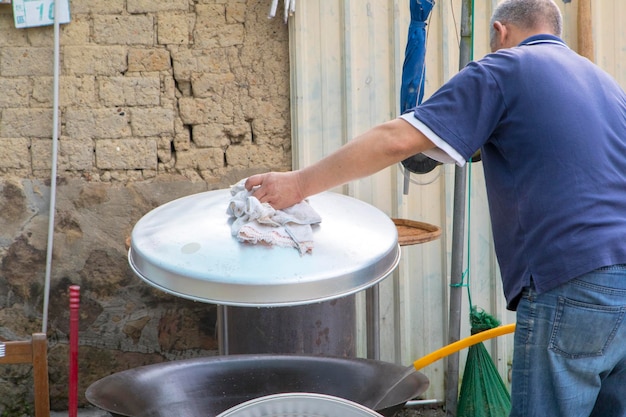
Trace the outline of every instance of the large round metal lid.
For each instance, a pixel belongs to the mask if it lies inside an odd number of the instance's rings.
[[[221,413],[217,417],[282,417],[286,416],[309,417],[383,417],[382,415],[362,405],[352,401],[331,395],[326,394],[290,392],[270,395],[256,398],[235,406]]]
[[[192,195],[169,202],[149,212],[137,222],[132,231],[129,263],[135,274],[150,284],[166,292],[193,300],[225,305],[263,307],[297,305],[323,301],[355,293],[373,285],[388,276],[397,266],[400,255],[396,228],[392,220],[380,210],[360,200],[332,192],[322,193],[308,198],[310,206],[322,217],[322,223],[313,227],[314,245],[312,253],[300,255],[298,249],[241,243],[231,233],[232,219],[225,213],[231,197],[229,190],[217,190]]]

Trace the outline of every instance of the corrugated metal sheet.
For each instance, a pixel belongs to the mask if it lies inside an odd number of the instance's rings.
[[[323,157],[368,128],[396,116],[399,108],[400,77],[409,19],[409,0],[307,0],[298,4],[295,16],[290,20],[294,166],[305,166]],[[408,196],[404,195],[401,168],[395,165],[374,176],[347,185],[338,190],[373,204],[391,216],[418,220],[442,226],[442,238],[431,242],[402,248],[402,260],[395,274],[380,284],[381,301],[380,306],[381,359],[408,365],[414,360],[446,344],[448,323],[449,273],[454,182],[454,166],[440,167],[428,174],[413,175]],[[513,313],[506,311],[492,241],[481,164],[471,164],[467,201],[469,216],[466,249],[472,302],[507,323],[515,321]],[[426,89],[425,98],[458,71],[461,0],[437,1],[428,25]],[[620,23],[626,18],[626,2],[593,2],[592,17],[595,52],[594,60],[626,86],[626,27]],[[475,2],[474,21],[474,58],[479,58],[488,52],[489,18],[497,0]],[[512,352],[512,336],[505,336],[487,344],[505,381]],[[565,14],[565,41],[575,50],[578,43],[576,26],[578,2],[569,3],[557,2]],[[432,380],[426,398],[444,399],[444,360],[422,370]],[[361,334],[359,354],[365,357],[365,337]],[[464,319],[461,337],[469,335],[469,325]],[[468,300],[465,294],[463,310],[469,312]]]

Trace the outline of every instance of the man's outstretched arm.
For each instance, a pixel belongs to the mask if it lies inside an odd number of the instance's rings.
[[[336,151],[317,162],[300,170],[280,173],[275,172],[253,175],[246,182],[246,188],[250,190],[257,187],[252,195],[278,209],[292,206],[307,197],[360,178],[366,177],[416,154],[421,153],[434,147],[433,143],[417,129],[402,119],[395,119],[374,127],[346,144]]]

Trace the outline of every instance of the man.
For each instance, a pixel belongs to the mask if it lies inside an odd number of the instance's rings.
[[[441,161],[463,164],[480,148],[483,162],[495,243],[508,307],[517,313],[512,379],[512,416],[626,417],[626,94],[605,72],[568,48],[561,39],[562,16],[553,0],[506,0],[497,7],[491,21],[491,55],[469,64],[429,99],[405,115],[371,129],[326,158],[299,171],[251,176],[246,183],[249,190],[257,186],[254,196],[280,209],[294,204],[308,196],[373,173],[419,152]]]

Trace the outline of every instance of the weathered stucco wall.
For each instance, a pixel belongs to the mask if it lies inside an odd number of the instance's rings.
[[[73,283],[81,286],[79,374],[79,405],[85,405],[84,391],[93,381],[118,370],[173,359],[217,354],[215,306],[180,299],[153,289],[134,276],[127,266],[125,242],[135,222],[151,209],[178,197],[211,189],[223,188],[252,173],[290,167],[288,30],[282,19],[268,19],[269,0],[120,0],[100,1],[72,0],[71,7],[72,22],[61,26],[61,58],[57,200],[48,328],[52,409],[67,409],[69,303],[68,289]],[[53,27],[14,29],[11,6],[0,5],[0,266],[0,340],[26,339],[42,327],[47,228],[50,191],[53,109]],[[27,410],[32,389],[29,367],[15,365],[0,368],[0,411]]]

